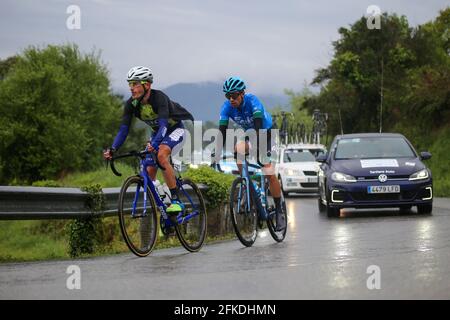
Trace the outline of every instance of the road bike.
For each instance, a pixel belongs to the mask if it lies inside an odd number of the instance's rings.
[[[251,176],[249,172],[249,167],[259,170],[264,166],[258,162],[258,165],[248,163],[245,155],[243,162],[241,175],[233,181],[230,194],[230,210],[232,222],[234,228],[237,236],[243,245],[249,247],[253,245],[257,237],[257,230],[262,229],[265,221],[269,231],[274,240],[281,243],[286,237],[287,225],[287,213],[285,199],[281,194],[282,213],[286,222],[286,227],[280,231],[276,231],[276,215],[275,204],[273,198],[270,194],[268,180],[263,174],[256,172]]]
[[[128,177],[123,184],[120,191],[118,203],[118,212],[121,231],[128,248],[137,256],[142,257],[149,255],[155,246],[157,238],[157,226],[158,216],[157,209],[159,209],[159,223],[162,233],[166,236],[173,234],[173,229],[184,248],[191,252],[200,251],[206,236],[207,223],[206,206],[200,190],[196,184],[188,179],[182,179],[178,173],[176,180],[180,202],[184,204],[184,210],[176,216],[171,216],[167,214],[166,210],[170,201],[170,194],[160,194],[152,180],[148,175],[144,163],[146,156],[150,155],[161,170],[165,170],[160,164],[154,152],[145,151],[133,151],[112,157],[110,161],[111,169],[115,175],[122,176],[115,167],[114,162],[119,159],[131,157],[137,157],[140,161],[140,171],[138,175]]]

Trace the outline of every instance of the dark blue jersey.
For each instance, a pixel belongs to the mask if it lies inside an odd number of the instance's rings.
[[[124,142],[128,134],[133,116],[134,116],[144,122],[151,127],[153,131],[152,140],[152,146],[156,148],[167,134],[169,134],[177,128],[183,127],[182,120],[194,120],[192,115],[184,108],[179,104],[170,100],[168,96],[161,91],[152,89],[148,102],[145,104],[141,104],[136,100],[131,98],[126,102],[122,119],[122,123],[112,146],[114,149],[118,149]]]

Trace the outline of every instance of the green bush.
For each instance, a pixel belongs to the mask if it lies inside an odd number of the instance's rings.
[[[86,206],[90,208],[92,215],[88,217],[85,217],[72,220],[67,226],[67,230],[69,241],[69,255],[72,257],[77,257],[86,254],[91,254],[95,252],[97,248],[102,246],[104,242],[104,230],[101,216],[98,215],[104,210],[105,205],[105,201],[101,185],[98,184],[81,188],[81,190],[87,192],[89,195]]]
[[[12,180],[19,184],[28,184],[35,181],[59,178],[64,176],[69,172],[92,169],[101,166],[103,148],[111,144],[118,129],[122,111],[123,100],[111,92],[106,66],[102,64],[98,53],[82,54],[76,45],[50,46],[43,48],[30,47],[14,59],[8,59],[0,62],[0,183],[11,184]],[[140,138],[141,144],[145,140]]]
[[[67,225],[67,229],[69,241],[69,254],[72,258],[80,256],[84,254],[93,254],[96,243],[96,239],[95,235],[98,228],[99,218],[89,217],[87,218],[80,218],[73,220]]]
[[[424,163],[429,166],[432,172],[434,191],[434,195],[438,197],[450,197],[450,158],[448,155],[448,151],[447,149],[450,144],[450,128],[444,128],[446,129],[440,130],[436,133],[434,141],[429,148],[423,148],[425,151],[426,149],[432,153],[432,158]],[[424,150],[420,149],[419,152]]]
[[[183,176],[192,180],[196,183],[205,184],[208,188],[205,195],[208,203],[208,207],[213,208],[218,207],[222,203],[228,200],[231,186],[232,183],[235,178],[235,176],[228,174],[221,173],[216,171],[208,166],[204,165],[196,169],[189,168]]]

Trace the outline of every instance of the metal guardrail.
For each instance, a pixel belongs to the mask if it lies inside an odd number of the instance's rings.
[[[24,187],[0,186],[0,220],[26,220],[49,219],[71,219],[83,217],[92,216],[92,212],[88,205],[89,194],[77,188],[60,188],[38,187]],[[120,188],[104,188],[103,192],[105,199],[105,211],[96,215],[107,216],[112,216],[117,214],[117,205]],[[206,186],[198,186],[202,192],[206,190]],[[190,195],[193,189],[188,189]]]

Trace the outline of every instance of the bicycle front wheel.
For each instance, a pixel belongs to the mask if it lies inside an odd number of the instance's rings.
[[[231,190],[230,207],[232,222],[234,228],[237,236],[243,245],[248,247],[252,246],[256,239],[257,235],[257,212],[251,196],[250,197],[250,203],[248,199],[250,192],[244,178],[239,177],[233,181]]]
[[[175,227],[176,233],[180,242],[184,248],[191,252],[195,252],[200,250],[205,240],[207,227],[206,206],[200,190],[195,183],[188,179],[183,179],[181,182],[182,186],[179,191],[179,200],[184,204],[185,210],[181,215],[177,217],[178,223]]]
[[[120,192],[118,207],[119,221],[121,230],[124,240],[131,251],[137,256],[142,257],[149,255],[153,249],[156,242],[157,230],[157,213],[154,199],[149,189],[145,191],[143,180],[140,176],[132,176],[125,181]],[[144,199],[148,199],[145,206],[146,210],[144,213]]]
[[[270,233],[274,240],[278,242],[282,242],[285,239],[287,230],[287,211],[285,199],[283,195],[281,195],[281,201],[282,213],[286,222],[286,226],[283,230],[279,231],[276,231],[276,217],[275,210],[269,212],[269,216],[267,220],[267,225]],[[268,191],[269,190],[266,190],[266,195]]]

